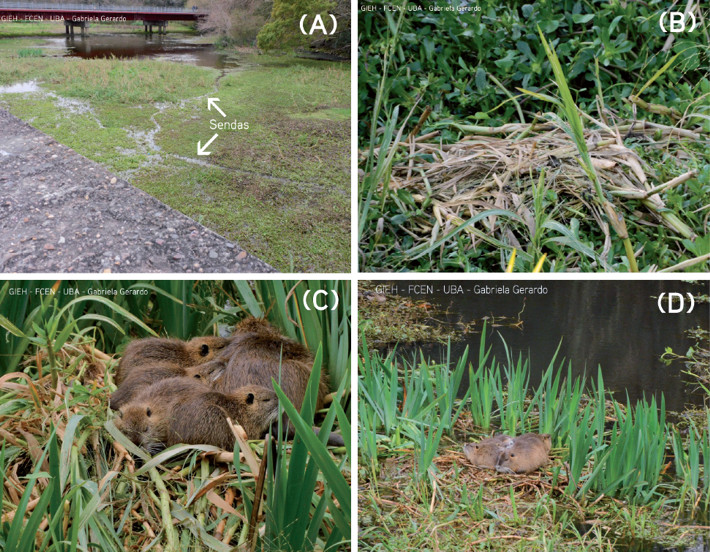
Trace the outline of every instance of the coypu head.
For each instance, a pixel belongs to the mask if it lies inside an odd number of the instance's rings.
[[[469,443],[464,446],[463,450],[467,458],[475,467],[494,468],[502,449],[501,447],[494,443],[485,443]]]
[[[278,397],[273,390],[262,386],[248,385],[239,388],[229,394],[230,398],[234,399],[241,405],[242,419],[237,421],[246,429],[249,438],[253,439],[262,437],[273,421],[277,419],[279,412],[279,404]]]
[[[540,436],[542,440],[546,450],[549,454],[549,452],[551,448],[551,435],[549,434],[540,434]]]
[[[231,339],[213,336],[206,336],[204,337],[197,337],[190,340],[185,343],[186,350],[193,365],[200,364],[211,360],[229,344]]]
[[[159,406],[141,401],[126,404],[118,410],[118,416],[115,420],[115,426],[135,444],[144,448],[152,455],[165,448],[160,435],[161,428],[164,424],[165,414]]]

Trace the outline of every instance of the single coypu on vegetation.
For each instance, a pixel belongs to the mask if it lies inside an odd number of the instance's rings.
[[[278,415],[278,400],[274,390],[259,386],[244,386],[226,394],[217,392],[193,378],[179,377],[160,380],[148,387],[131,402],[120,409],[119,417],[115,418],[115,425],[136,444],[141,446],[152,454],[164,448],[178,443],[193,444],[209,444],[228,450],[233,449],[235,438],[226,420],[228,416],[235,425],[242,425],[249,439],[257,439],[263,436]]]
[[[534,471],[549,462],[549,458],[548,454],[551,442],[550,435],[526,434],[516,437],[512,446],[502,451],[499,457],[495,468],[498,472],[507,473],[529,473]]]
[[[484,439],[477,443],[469,443],[464,446],[463,450],[467,458],[475,467],[486,468],[495,468],[497,463],[498,458],[502,451],[513,445],[514,440],[508,436],[502,434],[490,438]]]
[[[135,368],[162,362],[171,363],[184,369],[211,360],[220,351],[226,347],[230,340],[226,338],[211,336],[193,338],[188,341],[164,338],[147,338],[135,340],[128,344],[120,361],[115,376],[115,385],[120,386],[127,377],[133,372]]]
[[[162,379],[187,375],[186,368],[209,361],[230,342],[228,338],[208,336],[194,338],[188,341],[173,339],[149,338],[132,341],[127,347],[118,367],[115,379],[118,386],[118,390],[111,395],[109,403],[111,408],[116,410],[149,385]]]
[[[258,385],[272,388],[272,379],[278,382],[286,395],[297,409],[301,408],[313,364],[313,357],[303,345],[283,335],[265,320],[250,317],[238,324],[230,342],[213,361],[193,367],[188,371],[188,375],[200,378],[209,383],[214,389],[224,392],[246,385]],[[322,408],[329,389],[326,373],[322,372],[318,390],[316,409]]]

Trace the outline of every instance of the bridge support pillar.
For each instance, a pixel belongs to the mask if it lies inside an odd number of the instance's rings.
[[[153,34],[153,26],[157,27],[158,34],[167,34],[167,21],[143,21],[144,25],[144,29],[146,34]]]
[[[65,26],[66,36],[73,38],[75,33],[74,32],[74,27],[79,27],[81,30],[81,36],[84,37],[86,36],[88,27],[89,27],[89,23],[84,21],[69,21],[65,20]]]

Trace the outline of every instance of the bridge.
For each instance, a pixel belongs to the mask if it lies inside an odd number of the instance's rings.
[[[207,16],[206,12],[192,9],[169,7],[121,6],[103,6],[84,4],[60,4],[25,2],[14,2],[0,1],[0,22],[15,21],[56,21],[65,23],[67,36],[74,36],[74,27],[80,27],[83,37],[90,23],[105,22],[123,23],[131,21],[142,21],[146,32],[153,33],[153,26],[157,26],[159,34],[166,32],[167,21],[197,21]]]

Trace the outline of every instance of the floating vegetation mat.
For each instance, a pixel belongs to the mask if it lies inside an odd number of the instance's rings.
[[[384,194],[398,205],[392,211],[404,215],[387,220],[401,225],[393,230],[402,237],[397,249],[402,267],[413,267],[409,262],[428,255],[453,264],[457,262],[450,248],[456,239],[470,260],[493,252],[493,259],[483,260],[478,268],[500,270],[507,266],[513,248],[524,265],[536,262],[544,251],[555,269],[578,269],[613,270],[623,254],[618,238],[597,198],[592,183],[580,162],[578,147],[558,119],[541,124],[507,124],[497,128],[451,125],[469,134],[456,144],[434,144],[439,130],[406,142],[393,142],[386,154],[394,160]],[[700,268],[693,247],[697,231],[684,218],[678,201],[669,202],[665,195],[697,176],[690,147],[708,139],[697,129],[692,130],[640,120],[609,123],[592,119],[594,128],[585,130],[584,137],[606,197],[613,203],[629,230],[636,257],[642,256],[653,237],[669,236],[665,246],[680,250]],[[662,183],[654,165],[677,176]],[[710,197],[695,197],[700,209],[707,209]],[[650,266],[640,263],[641,271],[668,267]],[[589,266],[580,266],[579,259],[585,259]]]

